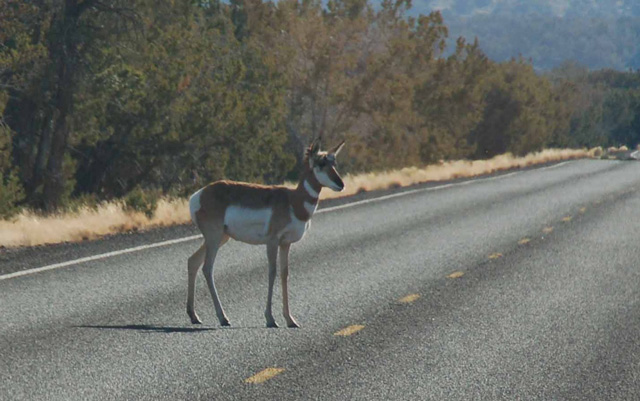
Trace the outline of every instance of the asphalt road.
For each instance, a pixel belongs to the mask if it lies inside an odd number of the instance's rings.
[[[290,306],[302,329],[265,329],[263,311],[268,287],[265,249],[233,242],[221,248],[216,265],[217,286],[232,327],[220,329],[202,275],[198,275],[196,307],[205,325],[192,327],[185,312],[187,258],[199,245],[198,240],[149,249],[0,281],[0,400],[246,399],[393,400],[640,400],[640,166],[637,162],[581,160],[544,168],[441,186],[326,211],[314,217],[310,233],[291,249]],[[274,315],[282,325],[280,293],[276,286]],[[339,336],[334,334],[350,326],[353,335]]]

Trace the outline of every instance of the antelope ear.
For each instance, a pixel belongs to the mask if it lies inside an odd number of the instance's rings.
[[[320,150],[320,138],[318,138],[313,140],[307,149],[307,155],[308,155],[310,159],[317,155]]]
[[[309,146],[306,151],[306,159],[307,157],[309,163],[309,167],[312,168],[314,163],[314,159],[320,150],[320,138],[313,140],[311,144]]]
[[[344,139],[342,142],[328,152],[331,154],[333,154],[337,156],[339,152],[340,152],[343,147],[345,143]]]

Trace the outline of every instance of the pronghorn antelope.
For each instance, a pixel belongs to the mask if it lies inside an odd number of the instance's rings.
[[[198,270],[204,264],[203,272],[209,288],[220,325],[229,327],[229,321],[221,305],[214,282],[213,269],[215,258],[219,248],[231,238],[250,244],[266,244],[269,269],[268,276],[268,293],[265,314],[267,327],[278,327],[272,315],[272,301],[273,287],[276,275],[276,260],[279,247],[283,306],[283,314],[288,327],[299,327],[289,310],[287,281],[288,277],[288,257],[291,244],[300,240],[310,226],[310,220],[317,207],[320,192],[324,186],[336,191],[343,191],[344,184],[336,169],[336,157],[344,145],[344,141],[327,152],[320,151],[320,141],[316,140],[306,149],[304,167],[298,186],[294,190],[281,186],[266,186],[240,182],[226,181],[219,181],[209,184],[192,195],[189,201],[191,218],[203,234],[204,243],[188,260],[188,285],[187,312],[193,324],[201,324],[194,307],[195,282]]]

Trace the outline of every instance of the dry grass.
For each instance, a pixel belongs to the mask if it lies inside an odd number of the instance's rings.
[[[382,172],[376,172],[354,175],[346,175],[344,178],[346,189],[340,193],[329,191],[322,191],[321,199],[327,199],[352,195],[362,191],[369,191],[394,187],[398,187],[427,182],[448,180],[458,178],[477,176],[514,168],[519,168],[556,161],[590,157],[595,157],[603,151],[599,148],[589,150],[583,149],[549,149],[529,154],[523,157],[515,157],[510,154],[500,155],[488,160],[442,162],[437,165],[431,165],[424,168],[410,167],[397,170]]]
[[[158,206],[153,217],[149,219],[144,213],[128,211],[121,202],[106,202],[101,204],[95,209],[85,207],[74,213],[70,213],[42,216],[29,211],[23,211],[10,221],[0,220],[0,246],[10,247],[39,245],[51,243],[72,242],[97,238],[110,234],[185,223],[189,221],[188,201],[184,199],[169,200],[163,199],[158,202]]]
[[[190,219],[187,199],[185,199],[159,200],[157,209],[153,217],[149,218],[142,213],[127,211],[121,202],[106,202],[94,209],[86,207],[74,213],[43,216],[25,210],[10,221],[0,220],[0,246],[8,247],[29,246],[51,243],[71,242],[97,238],[109,234],[187,223]],[[497,156],[489,160],[444,162],[423,168],[410,167],[399,170],[344,176],[346,190],[340,193],[329,191],[322,191],[321,199],[326,199],[347,196],[363,191],[369,191],[432,181],[440,181],[463,177],[475,176],[513,168],[517,168],[555,161],[597,156],[603,151],[598,148],[589,151],[585,150],[550,149],[520,157],[514,157],[509,154]]]

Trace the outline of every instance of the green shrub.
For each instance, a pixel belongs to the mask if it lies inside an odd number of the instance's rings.
[[[139,187],[137,187],[127,194],[124,199],[125,205],[128,210],[144,213],[148,218],[151,218],[155,212],[160,196],[160,192],[156,190],[144,190]]]
[[[65,203],[62,211],[74,213],[84,208],[88,208],[92,210],[96,210],[100,204],[100,200],[96,194],[83,194],[73,197],[69,197]]]
[[[10,173],[6,176],[0,171],[0,218],[5,219],[9,218],[19,211],[17,204],[24,199],[24,192],[17,175],[18,174]]]

